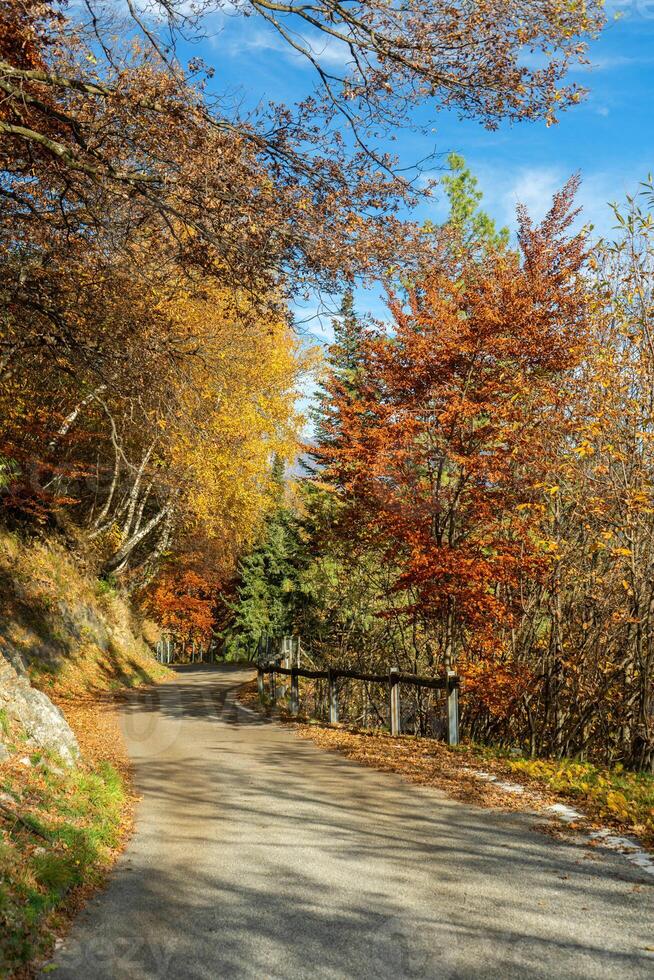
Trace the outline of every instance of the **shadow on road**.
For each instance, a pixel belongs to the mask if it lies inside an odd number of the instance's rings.
[[[570,846],[529,829],[530,817],[479,810],[448,800],[429,788],[409,786],[398,777],[363,769],[235,706],[232,696],[248,674],[243,670],[196,666],[180,669],[178,681],[138,694],[125,709],[127,729],[156,717],[155,731],[134,746],[138,790],[143,796],[138,835],[105,893],[91,908],[85,926],[60,963],[57,977],[277,977],[281,978],[424,977],[646,977],[649,973],[647,892],[652,890],[637,872],[614,862],[611,868],[592,851]],[[139,745],[155,743],[158,724],[166,737],[163,750],[139,753]]]

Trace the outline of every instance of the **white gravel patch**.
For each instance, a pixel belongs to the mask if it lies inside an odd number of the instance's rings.
[[[547,807],[548,811],[553,814],[566,824],[570,824],[580,820],[585,819],[585,815],[571,807],[561,803],[557,803]]]
[[[507,792],[516,794],[520,794],[525,792],[525,787],[520,784],[508,782],[503,782],[497,781],[496,785],[503,790]]]
[[[607,828],[589,833],[591,839],[600,841],[604,847],[620,852],[628,861],[647,873],[654,876],[654,862],[649,854],[641,848],[637,841],[614,834]]]
[[[521,794],[525,792],[525,787],[521,784],[500,781],[496,775],[483,771],[469,770],[475,777],[481,780],[494,783],[499,788],[509,793],[517,794]]]

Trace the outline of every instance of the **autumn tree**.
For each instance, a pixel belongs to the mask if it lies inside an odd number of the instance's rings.
[[[229,576],[239,552],[249,542],[268,506],[271,488],[270,461],[275,452],[285,459],[294,455],[296,435],[295,393],[302,362],[287,319],[264,320],[244,295],[234,295],[207,282],[203,295],[177,288],[170,297],[153,290],[130,309],[130,291],[117,295],[111,315],[143,316],[136,337],[126,343],[113,377],[100,384],[92,371],[75,377],[79,386],[64,383],[58,364],[37,360],[36,371],[11,372],[0,396],[3,406],[2,443],[5,454],[17,462],[20,471],[5,492],[5,506],[18,506],[17,495],[36,497],[51,508],[65,508],[85,530],[106,575],[120,575],[134,587],[143,587],[177,539],[192,532],[222,542],[217,570]],[[176,357],[168,349],[170,337],[176,337]],[[92,324],[108,309],[94,310]],[[159,331],[165,335],[164,349],[158,345]]]
[[[199,343],[198,354],[189,356],[169,373],[165,400],[154,405],[144,419],[149,437],[142,445],[139,469],[145,464],[145,478],[131,481],[129,510],[136,508],[145,521],[150,513],[150,506],[140,507],[153,487],[164,494],[164,502],[152,515],[169,548],[168,522],[201,531],[205,537],[221,541],[222,567],[228,573],[241,550],[250,542],[262,515],[267,511],[274,484],[269,466],[274,453],[285,459],[293,455],[295,447],[295,385],[301,366],[287,322],[261,322],[245,299],[226,296],[213,288],[203,299],[188,297],[168,311],[180,332],[185,328],[193,345]],[[148,522],[138,531],[132,527],[103,567],[108,573],[125,566]],[[99,527],[113,526],[114,513],[125,504],[116,499]],[[115,466],[120,466],[120,453],[114,453]]]
[[[589,282],[592,307],[590,344],[576,379],[569,441],[563,452],[548,455],[549,472],[539,501],[533,501],[542,514],[542,534],[552,553],[551,571],[540,592],[530,594],[522,634],[516,637],[525,658],[534,657],[542,646],[542,668],[524,703],[530,739],[536,750],[566,754],[600,753],[607,759],[650,770],[654,761],[654,739],[651,720],[653,654],[652,649],[652,495],[654,472],[652,453],[652,306],[651,302],[652,236],[647,207],[653,188],[647,186],[615,211],[620,232],[614,242],[602,242],[594,252]]]
[[[185,645],[197,643],[202,650],[206,650],[212,642],[216,621],[216,609],[219,602],[224,581],[220,573],[220,557],[217,549],[209,547],[205,538],[187,539],[178,543],[175,560],[168,560],[151,587],[140,595],[143,607],[167,633],[175,637],[176,641]]]
[[[542,471],[543,433],[550,439],[562,438],[558,393],[562,377],[579,363],[585,341],[586,308],[580,274],[585,245],[581,236],[565,237],[571,220],[569,210],[575,182],[557,197],[545,224],[534,229],[525,214],[521,214],[521,257],[502,248],[488,254],[484,264],[459,259],[450,269],[452,250],[444,248],[443,265],[434,267],[426,278],[410,287],[406,305],[390,293],[393,333],[380,333],[368,342],[365,382],[356,404],[343,406],[341,414],[347,438],[342,448],[324,450],[324,460],[359,507],[355,512],[373,537],[387,543],[388,555],[400,568],[394,589],[407,593],[407,615],[417,614],[431,625],[431,641],[442,663],[452,663],[458,656],[495,654],[516,615],[510,592],[522,574],[537,578],[547,568],[547,556],[534,534],[534,524],[521,506],[530,501]]]
[[[423,102],[479,118],[492,127],[500,118],[552,118],[555,112],[577,102],[581,94],[566,78],[570,66],[584,58],[585,42],[599,30],[604,20],[602,5],[553,2],[536,6],[521,0],[485,0],[472,6],[454,7],[439,0],[404,6],[385,0],[368,0],[348,4],[333,0],[326,3],[270,3],[265,0],[244,0],[228,6],[231,13],[270,29],[271,36],[304,60],[315,73],[324,113],[344,119],[356,133],[367,133],[377,125],[395,126],[405,122],[407,107]],[[184,29],[201,33],[203,16],[227,8],[226,0],[209,0],[190,6],[177,0],[155,0],[145,13],[130,3],[128,12],[140,31],[167,60],[174,60],[175,40]],[[88,8],[92,16],[90,27],[110,46],[111,5],[102,0],[90,0]],[[526,48],[542,57],[529,65],[522,55]]]
[[[546,118],[579,100],[582,93],[564,80],[571,65],[584,60],[585,42],[602,26],[601,3],[533,5],[522,0],[492,1],[459,10],[437,1],[403,8],[382,0],[358,4],[270,5],[253,0],[229,6],[238,17],[254,15],[315,70],[319,90],[294,107],[274,106],[268,111],[241,116],[204,76],[197,58],[187,69],[175,58],[175,37],[192,22],[201,34],[203,14],[223,8],[222,1],[191,6],[168,0],[143,9],[130,2],[123,16],[112,2],[89,0],[84,7],[68,8],[58,3],[12,0],[3,6],[0,55],[2,160],[6,226],[16,237],[40,224],[47,239],[57,232],[60,242],[79,235],[88,243],[107,230],[106,216],[110,214],[114,242],[118,225],[136,226],[170,242],[175,256],[255,289],[285,268],[287,287],[303,289],[307,283],[333,285],[347,276],[380,270],[407,235],[394,216],[399,204],[411,202],[415,191],[392,157],[376,149],[376,136],[411,120],[411,107],[453,108],[494,127],[501,119]],[[340,74],[325,66],[320,51],[320,39],[340,50],[346,68]],[[543,55],[544,65],[530,68],[522,56],[526,47]],[[28,287],[31,267],[18,262],[18,286]],[[408,263],[416,245],[403,256]]]

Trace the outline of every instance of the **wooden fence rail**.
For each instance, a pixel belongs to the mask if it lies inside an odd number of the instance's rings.
[[[170,636],[166,636],[156,642],[155,657],[161,663],[168,665],[179,663],[216,663],[216,650],[212,643],[202,644],[194,642],[183,643]]]
[[[447,743],[456,746],[459,742],[459,718],[458,699],[459,677],[451,671],[445,675],[437,678],[402,673],[396,668],[392,668],[388,674],[372,674],[337,668],[322,670],[294,667],[286,667],[272,663],[258,664],[258,691],[261,701],[265,700],[265,675],[269,674],[269,697],[274,704],[277,699],[277,674],[291,678],[289,705],[291,713],[296,716],[299,712],[299,678],[327,680],[329,721],[333,724],[338,722],[339,711],[337,681],[341,678],[388,685],[391,735],[401,735],[401,706],[400,685],[405,684],[435,690],[444,690],[447,703]]]

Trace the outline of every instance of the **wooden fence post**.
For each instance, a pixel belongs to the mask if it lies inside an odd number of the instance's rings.
[[[299,713],[299,677],[297,672],[297,668],[292,668],[291,681],[290,706],[290,711],[292,715],[297,716]]]
[[[446,684],[448,723],[448,745],[453,746],[459,744],[459,717],[458,694],[458,687],[456,684],[457,676],[454,671],[448,669],[446,673]]]
[[[401,732],[400,697],[400,687],[398,679],[399,671],[398,667],[392,667],[389,673],[389,689],[390,711],[390,720],[391,736],[398,736]]]
[[[262,703],[264,700],[264,675],[263,668],[259,665],[257,669],[257,688],[259,699]]]
[[[328,689],[329,711],[329,720],[330,724],[334,724],[338,723],[338,699],[335,679],[330,668],[327,669],[328,679]]]
[[[269,680],[269,689],[271,702],[274,704],[276,703],[276,679],[274,667],[270,669]]]

